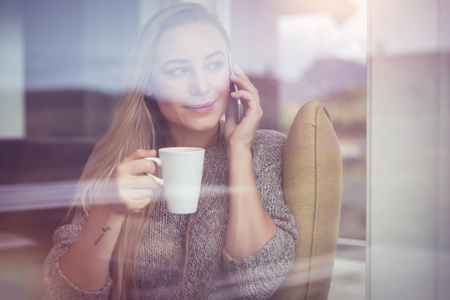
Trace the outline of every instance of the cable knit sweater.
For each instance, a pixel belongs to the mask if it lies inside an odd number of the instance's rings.
[[[193,218],[191,227],[185,288],[187,299],[231,299],[235,298],[264,299],[271,296],[285,277],[293,261],[297,236],[293,217],[283,199],[282,180],[283,155],[286,138],[283,134],[273,131],[261,130],[256,133],[252,147],[253,165],[256,182],[264,207],[273,219],[277,227],[276,235],[258,252],[250,257],[238,260],[230,256],[225,250],[225,243],[228,214],[228,166],[225,140],[222,139],[219,144],[207,148],[205,154],[204,173],[208,167],[218,146],[216,157],[207,181],[202,188],[198,209]],[[165,201],[158,201],[139,246],[137,261],[137,279],[142,298],[161,299],[182,299],[181,285],[185,259],[185,245],[186,231],[189,215],[172,214],[167,211]],[[73,242],[81,230],[86,218],[83,214],[77,213],[71,224],[58,228],[54,234],[54,246],[47,257],[44,267],[44,280],[50,299],[107,299],[113,284],[111,277],[100,291],[86,291],[77,287],[66,278],[59,267],[59,259]]]

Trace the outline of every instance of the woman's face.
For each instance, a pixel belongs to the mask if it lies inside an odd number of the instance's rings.
[[[225,111],[229,94],[229,70],[226,43],[216,28],[206,24],[196,23],[191,23],[170,29],[161,35],[156,51],[151,76],[150,92],[154,94],[160,109],[172,129],[179,128],[200,131],[214,128]]]

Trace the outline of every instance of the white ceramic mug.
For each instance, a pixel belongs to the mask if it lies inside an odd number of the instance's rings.
[[[162,173],[162,179],[155,176],[149,173],[146,174],[153,177],[157,183],[164,186],[164,191],[167,205],[169,212],[177,214],[185,214],[194,213],[197,209],[200,193],[203,169],[204,157],[205,149],[192,147],[171,147],[167,148],[161,148],[158,152],[160,157],[147,157],[144,159],[152,160],[161,167]]]

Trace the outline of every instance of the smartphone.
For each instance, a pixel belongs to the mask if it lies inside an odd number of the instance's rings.
[[[230,98],[230,103],[232,106],[234,112],[236,123],[238,124],[242,121],[243,115],[243,107],[242,103],[240,99],[235,99],[231,97]],[[238,91],[237,85],[230,80],[230,91]],[[234,74],[231,64],[231,56],[229,52],[228,55],[228,59],[230,74]]]

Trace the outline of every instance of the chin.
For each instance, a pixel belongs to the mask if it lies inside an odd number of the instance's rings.
[[[191,128],[192,130],[200,132],[210,130],[216,127],[220,119],[220,116],[208,116],[210,117],[197,118],[193,120],[190,120],[189,124],[187,127]]]

